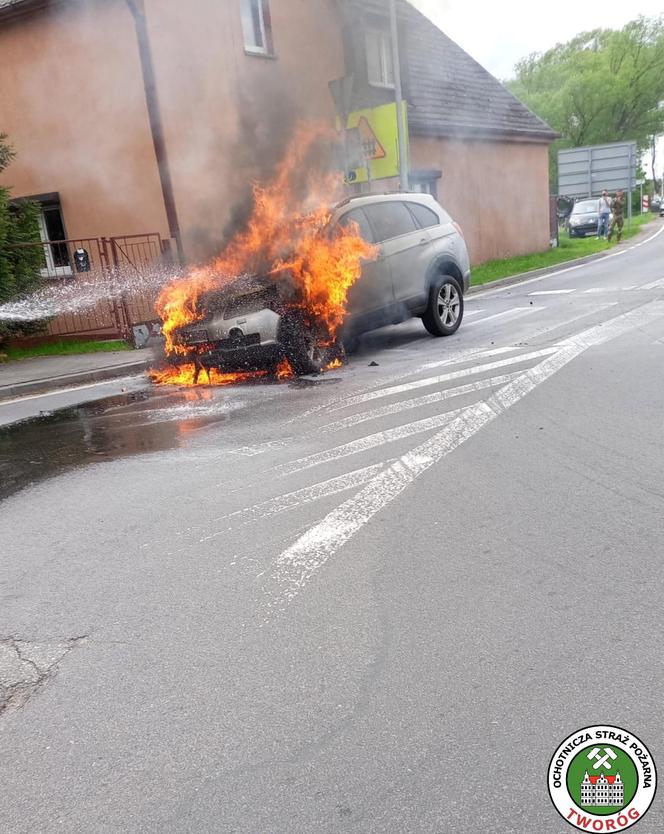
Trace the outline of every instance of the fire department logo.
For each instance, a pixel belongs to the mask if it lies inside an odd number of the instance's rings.
[[[617,832],[629,828],[641,819],[650,807],[656,791],[656,771],[654,762],[648,748],[632,733],[617,727],[606,725],[585,727],[572,734],[561,743],[551,759],[548,774],[548,787],[553,804],[564,819],[577,830],[597,832]]]

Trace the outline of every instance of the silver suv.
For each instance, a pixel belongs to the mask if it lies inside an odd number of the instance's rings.
[[[340,338],[349,351],[360,333],[415,316],[421,317],[425,327],[434,336],[452,335],[458,328],[463,318],[463,295],[470,283],[470,270],[467,250],[460,228],[430,194],[393,193],[353,197],[336,206],[331,217],[332,226],[356,222],[365,240],[378,246],[378,259],[364,263],[360,279],[351,287],[348,297],[348,312]],[[201,299],[204,318],[181,329],[176,335],[178,342],[192,349],[192,358],[203,367],[232,368],[276,364],[286,356],[297,374],[318,373],[332,358],[331,348],[320,343],[312,329],[295,311],[287,290],[288,283],[253,275],[237,281]]]

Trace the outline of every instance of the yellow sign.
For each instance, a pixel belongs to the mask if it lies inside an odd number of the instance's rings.
[[[346,177],[347,182],[363,183],[368,181],[367,165],[369,166],[371,180],[395,177],[399,175],[399,156],[397,114],[396,102],[376,107],[353,111],[349,114],[346,127],[359,129],[366,165],[349,172]],[[403,101],[402,117],[404,121],[406,140],[406,158],[408,159],[407,103]]]

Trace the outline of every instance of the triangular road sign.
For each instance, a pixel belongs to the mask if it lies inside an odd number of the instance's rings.
[[[379,141],[370,124],[365,116],[361,116],[357,125],[361,138],[364,155],[366,159],[382,159],[386,157],[386,151]]]

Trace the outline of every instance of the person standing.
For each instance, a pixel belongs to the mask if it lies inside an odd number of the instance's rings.
[[[608,192],[604,189],[598,203],[598,216],[597,239],[603,238],[607,238],[609,231],[609,224],[611,208]]]
[[[624,198],[622,190],[618,190],[612,202],[613,220],[611,224],[607,240],[611,241],[614,231],[617,230],[617,241],[620,242],[624,223]]]

